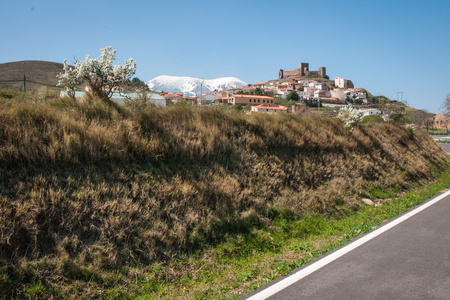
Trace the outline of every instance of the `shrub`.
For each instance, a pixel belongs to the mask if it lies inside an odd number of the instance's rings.
[[[344,124],[344,127],[351,131],[353,130],[353,127],[362,122],[364,113],[350,106],[346,106],[348,107],[341,108],[338,112],[337,118],[341,120]]]
[[[0,90],[0,98],[9,99],[10,99],[14,98],[17,94],[17,93],[12,91],[8,91]]]

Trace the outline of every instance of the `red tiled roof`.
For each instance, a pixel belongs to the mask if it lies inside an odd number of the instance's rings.
[[[273,97],[258,95],[250,95],[240,94],[236,94],[227,98],[233,97],[248,98],[252,98],[259,99],[257,98],[264,99],[273,99]]]
[[[174,97],[182,97],[182,95],[176,94],[166,94],[162,96],[165,98]]]
[[[257,105],[259,106],[254,106],[254,108],[261,109],[265,109],[282,110],[287,110],[288,108],[288,107],[280,105]]]
[[[252,85],[263,85],[269,82],[267,81],[263,81],[265,82],[258,82]]]

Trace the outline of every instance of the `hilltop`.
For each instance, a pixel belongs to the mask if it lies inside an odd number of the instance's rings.
[[[0,64],[0,90],[18,90],[23,89],[23,79],[25,74],[27,80],[26,85],[27,91],[34,92],[40,88],[45,87],[60,91],[62,88],[56,86],[58,82],[57,75],[63,72],[63,64],[59,63],[44,61],[35,61],[31,60],[29,61],[23,61],[6,63]]]
[[[32,94],[39,93],[44,93],[47,95],[56,95],[64,88],[57,85],[59,80],[56,76],[64,72],[63,68],[63,64],[54,62],[42,61],[33,61],[23,61],[6,63],[0,64],[0,90],[24,91],[23,83],[24,75],[26,76],[26,91]],[[143,87],[146,84],[137,78],[134,78],[127,86],[123,87],[128,90],[135,90]],[[85,85],[81,85],[77,88],[81,91],[84,90]]]

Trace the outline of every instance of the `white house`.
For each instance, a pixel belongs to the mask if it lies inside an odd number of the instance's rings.
[[[364,116],[378,115],[382,115],[382,112],[377,109],[361,109],[360,112],[361,110],[364,114]]]
[[[255,87],[258,88],[266,88],[266,83],[267,85],[268,81],[263,81],[265,82],[258,82],[252,85]]]
[[[312,87],[316,87],[319,83],[318,81],[308,81],[308,86]]]
[[[354,86],[351,80],[338,77],[335,77],[335,87],[345,89],[350,88],[354,88]]]
[[[302,91],[301,91],[297,93],[300,94],[298,95],[304,99],[309,99],[311,97],[310,93]]]
[[[314,98],[317,98],[330,97],[330,92],[328,91],[323,91],[318,89],[314,91]]]
[[[317,89],[313,87],[305,87],[303,93],[307,94],[309,98],[310,97],[314,97],[315,90],[316,92],[317,90]]]

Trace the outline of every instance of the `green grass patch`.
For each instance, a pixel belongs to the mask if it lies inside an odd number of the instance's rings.
[[[427,131],[429,133],[435,133],[444,134],[448,134],[448,130],[444,129],[428,128]]]
[[[314,214],[304,214],[299,219],[285,218],[282,214],[275,220],[271,230],[265,229],[254,230],[251,234],[229,239],[218,245],[189,257],[177,260],[172,266],[176,266],[177,270],[182,270],[184,266],[189,266],[191,271],[184,272],[184,276],[176,276],[170,277],[164,282],[151,281],[152,291],[142,295],[139,299],[153,299],[157,298],[170,299],[181,295],[188,299],[235,299],[303,265],[321,255],[340,246],[369,231],[373,230],[386,221],[416,206],[450,186],[450,167],[444,172],[437,176],[437,182],[410,191],[400,197],[396,198],[395,189],[390,189],[386,191],[371,190],[374,199],[389,197],[378,206],[363,206],[356,212],[347,211],[341,218],[332,218]]]
[[[412,132],[394,124],[371,122],[358,126],[350,133],[336,118],[308,117],[293,115],[248,115],[237,111],[179,105],[161,108],[141,103],[120,105],[89,98],[79,102],[68,99],[42,99],[23,94],[12,99],[0,99],[0,264],[0,298],[40,298],[43,292],[47,298],[112,299],[135,298],[232,298],[257,287],[370,229],[387,219],[377,210],[367,210],[359,198],[368,197],[386,207],[404,192],[435,180],[435,174],[445,171],[448,155],[423,131]],[[410,200],[401,207],[388,207],[386,214],[397,214],[415,204]]]

